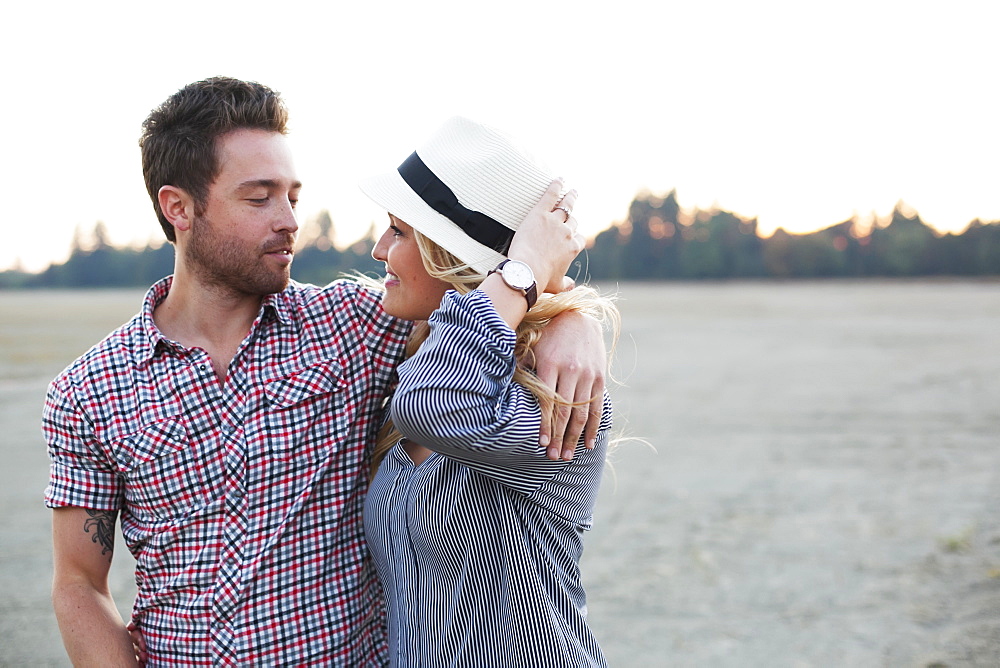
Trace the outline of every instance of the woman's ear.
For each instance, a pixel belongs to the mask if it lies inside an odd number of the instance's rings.
[[[194,219],[194,200],[184,189],[169,185],[164,185],[158,192],[158,201],[160,209],[167,221],[171,223],[177,232],[189,230]]]

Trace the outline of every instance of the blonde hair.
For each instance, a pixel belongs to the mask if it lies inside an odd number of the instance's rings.
[[[533,349],[540,338],[543,330],[556,316],[573,311],[593,317],[612,332],[612,351],[617,340],[621,319],[613,298],[601,295],[590,286],[578,286],[566,292],[540,295],[538,301],[527,313],[515,331],[516,337],[514,353],[517,363],[512,380],[528,389],[537,399],[544,416],[556,405],[586,405],[589,401],[576,404],[561,397],[538,379],[534,372],[535,361]],[[430,276],[446,282],[460,294],[465,294],[477,288],[486,277],[431,240],[414,229],[412,233],[418,246],[424,266]],[[379,431],[373,455],[371,473],[373,477],[385,455],[402,436],[389,419]],[[429,325],[421,320],[414,328],[405,351],[405,358],[412,356],[429,335]]]

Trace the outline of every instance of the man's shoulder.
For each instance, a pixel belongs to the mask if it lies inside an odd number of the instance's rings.
[[[340,279],[322,287],[292,282],[281,295],[282,319],[297,329],[296,336],[302,348],[318,351],[321,356],[345,357],[370,360],[375,356],[388,361],[388,366],[393,366],[401,355],[412,324],[387,315],[381,305],[382,291],[351,279]]]
[[[72,362],[53,380],[55,384],[69,383],[75,385],[80,385],[101,377],[106,377],[111,370],[126,368],[136,363],[140,355],[140,349],[144,348],[142,318],[140,313],[111,332],[87,351]]]
[[[305,321],[327,320],[335,314],[340,317],[368,320],[388,318],[381,309],[381,292],[350,279],[340,279],[324,286],[320,286],[292,281],[282,294],[286,304],[293,309],[295,313]]]
[[[291,298],[304,301],[327,300],[334,300],[357,296],[378,300],[381,294],[374,289],[350,278],[341,278],[322,286],[309,283],[304,283],[292,280],[283,293]]]

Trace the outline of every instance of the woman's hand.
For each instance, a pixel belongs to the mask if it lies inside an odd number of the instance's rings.
[[[527,263],[534,273],[539,292],[557,293],[572,287],[572,281],[564,278],[570,264],[584,248],[584,240],[577,230],[577,220],[571,215],[577,199],[577,192],[571,189],[561,199],[559,195],[564,185],[562,179],[556,179],[550,185],[540,201],[527,216],[513,237],[507,257]]]

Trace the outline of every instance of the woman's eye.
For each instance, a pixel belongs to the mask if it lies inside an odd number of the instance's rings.
[[[390,225],[390,228],[393,232],[394,236],[402,236],[402,232],[399,228],[394,225]]]

